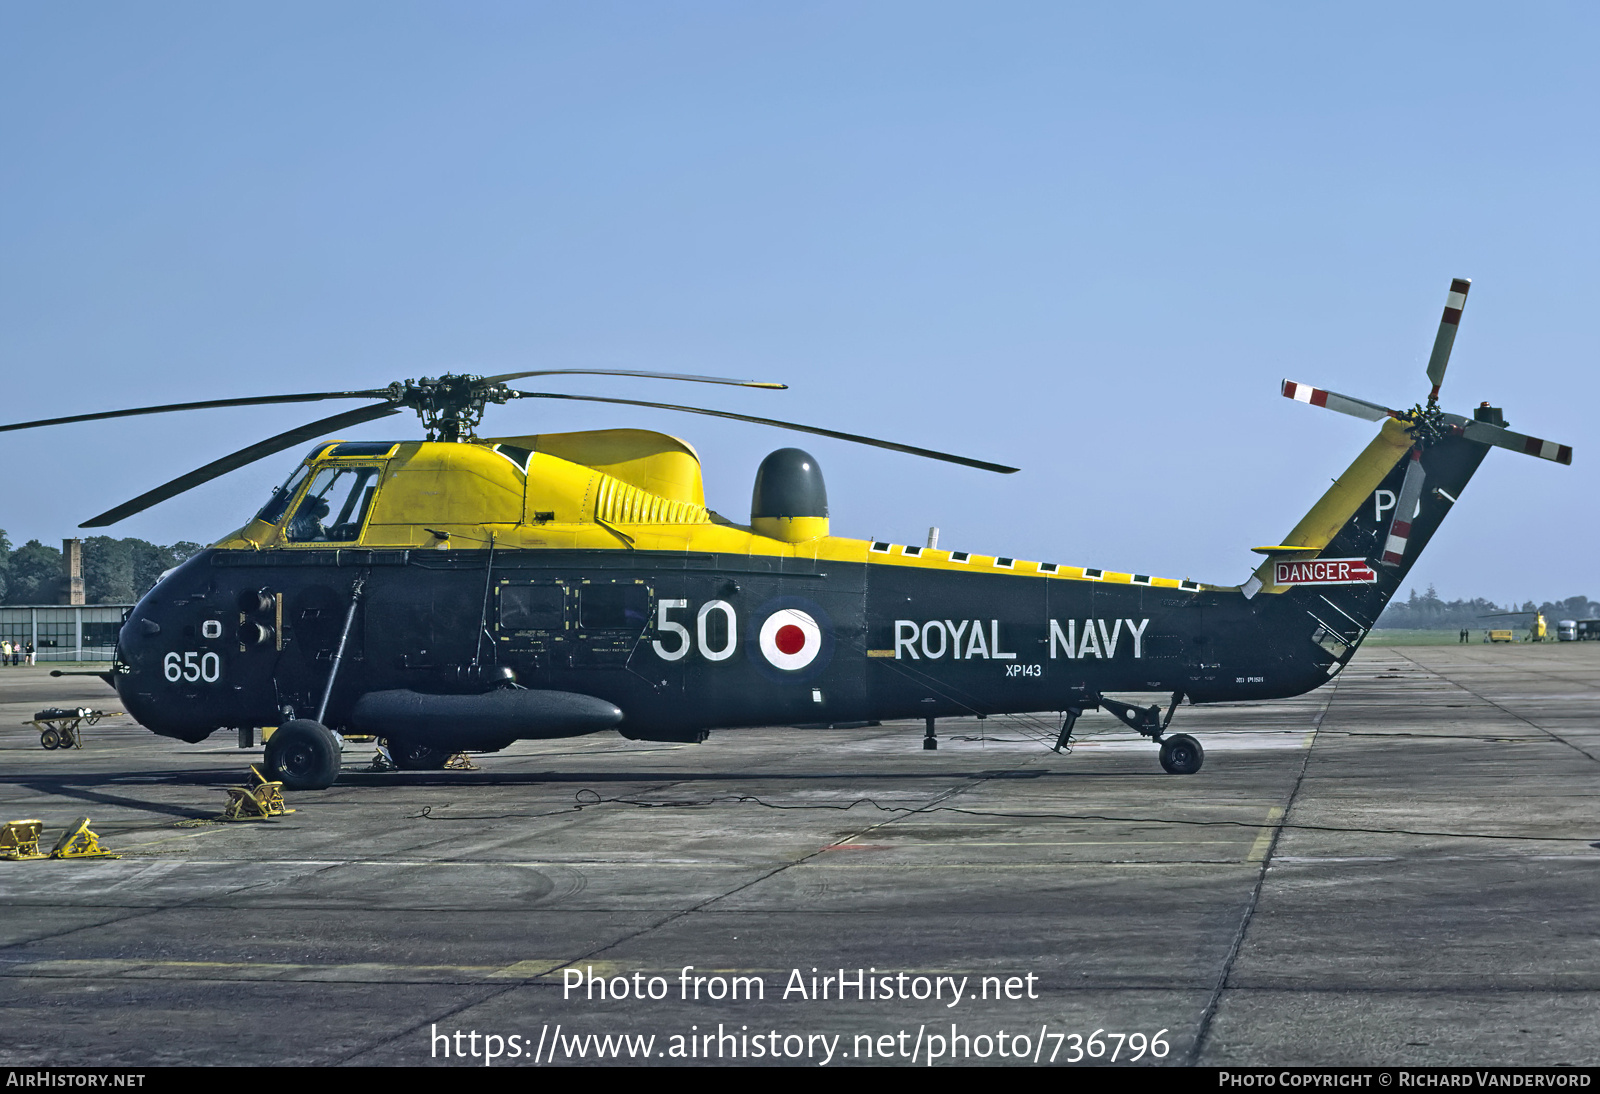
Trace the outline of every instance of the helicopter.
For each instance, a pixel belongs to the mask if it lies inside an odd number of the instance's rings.
[[[1527,641],[1534,642],[1544,642],[1548,636],[1548,624],[1542,611],[1530,610],[1526,611],[1499,612],[1478,616],[1482,618],[1531,617],[1528,624]]]
[[[1059,751],[1085,710],[1103,709],[1154,743],[1165,772],[1198,773],[1205,751],[1192,735],[1167,732],[1180,704],[1285,698],[1320,687],[1344,668],[1492,446],[1570,464],[1571,448],[1509,431],[1501,409],[1481,404],[1469,418],[1441,410],[1437,400],[1471,282],[1453,280],[1428,365],[1429,397],[1405,412],[1285,379],[1284,397],[1382,424],[1376,436],[1281,542],[1252,549],[1264,557],[1246,582],[1230,586],[1006,556],[832,536],[821,466],[798,447],[773,450],[756,470],[748,524],[707,509],[698,455],[687,441],[638,428],[480,438],[485,409],[522,399],[579,400],[707,415],[830,437],[1009,475],[1016,467],[824,428],[679,404],[519,390],[511,382],[536,376],[599,375],[781,389],[782,383],[586,368],[424,378],[373,389],[211,400],[77,415],[0,426],[5,431],[208,408],[346,399],[368,403],[242,448],[82,523],[101,528],[258,459],[316,442],[253,518],[165,575],[125,617],[108,679],[133,717],[154,733],[192,743],[231,727],[244,744],[265,728],[267,777],[297,791],[327,788],[339,775],[343,733],[378,736],[403,770],[440,769],[455,752],[496,752],[517,740],[563,738],[614,730],[635,741],[702,742],[712,729],[922,720],[924,748],[936,749],[938,718],[1060,711]],[[426,440],[355,441],[326,438],[409,409],[422,418]],[[1144,706],[1113,695],[1159,697]]]

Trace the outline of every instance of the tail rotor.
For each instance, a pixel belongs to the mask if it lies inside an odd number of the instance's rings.
[[[1437,403],[1471,284],[1470,279],[1452,279],[1426,371],[1431,388],[1426,402],[1404,411],[1284,379],[1281,391],[1284,397],[1370,421],[1392,418],[1402,422],[1414,442],[1379,562],[1392,568],[1403,564],[1412,525],[1421,500],[1426,477],[1422,459],[1427,448],[1449,437],[1460,437],[1478,443],[1571,465],[1572,447],[1509,431],[1501,410],[1483,402],[1470,418],[1442,410]]]

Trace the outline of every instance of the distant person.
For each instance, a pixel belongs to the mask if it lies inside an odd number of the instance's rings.
[[[36,663],[35,656],[35,648],[32,642],[28,642],[25,649],[26,657],[26,664],[33,667]]]
[[[0,665],[5,665],[10,663],[12,652],[12,645],[9,639],[0,640]]]

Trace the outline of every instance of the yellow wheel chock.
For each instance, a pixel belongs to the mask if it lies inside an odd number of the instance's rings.
[[[478,766],[473,763],[465,752],[458,752],[449,757],[445,765],[445,770],[455,770],[472,771],[479,770]]]
[[[43,829],[42,821],[36,819],[10,821],[0,828],[0,859],[15,861],[30,859],[40,859],[49,857],[39,850],[39,839]]]
[[[85,816],[77,819],[63,834],[51,851],[49,857],[56,859],[81,858],[120,858],[121,855],[107,851],[99,846],[97,834],[89,829],[90,818]]]
[[[243,787],[231,787],[223,788],[231,797],[221,818],[229,821],[264,820],[296,811],[286,807],[282,794],[282,782],[267,780],[255,765],[251,765],[252,785]]]

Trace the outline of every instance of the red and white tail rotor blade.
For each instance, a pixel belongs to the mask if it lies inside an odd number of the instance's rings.
[[[1397,566],[1403,562],[1425,479],[1425,474],[1420,458],[1421,448],[1413,448],[1410,452],[1399,497],[1396,502],[1381,561],[1385,566]]]
[[[1399,413],[1383,406],[1285,379],[1281,390],[1284,397],[1312,405],[1322,407],[1370,421],[1380,421],[1388,417],[1399,417]]]
[[[1427,367],[1427,375],[1432,387],[1428,401],[1430,405],[1437,403],[1440,391],[1471,283],[1470,279],[1457,278],[1452,280],[1437,335]]]
[[[1468,439],[1567,465],[1571,465],[1572,447],[1520,434],[1499,426],[1466,418],[1461,424],[1462,433]]]

